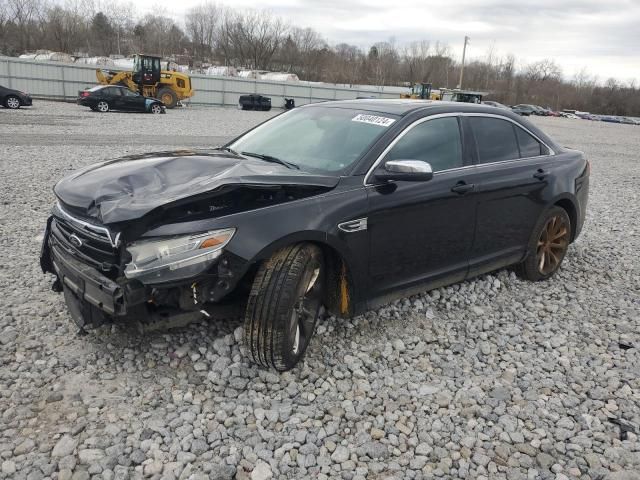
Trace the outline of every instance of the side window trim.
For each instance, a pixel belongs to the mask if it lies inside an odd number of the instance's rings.
[[[520,144],[520,139],[518,136],[517,128],[518,128],[515,124],[511,124],[514,137],[515,137],[518,151],[518,159],[522,159],[522,150]]]
[[[465,142],[463,136],[464,132],[461,126],[459,117],[461,115],[458,111],[453,113],[437,114],[423,117],[418,119],[408,126],[393,139],[381,153],[368,170],[363,181],[364,186],[371,186],[376,184],[368,182],[369,178],[387,154],[407,133],[418,125],[428,121],[441,118],[454,117],[458,118],[458,126],[461,143],[462,160],[465,162]],[[434,174],[442,173],[467,167],[472,165],[464,165],[461,167],[456,167],[452,169],[442,170]]]

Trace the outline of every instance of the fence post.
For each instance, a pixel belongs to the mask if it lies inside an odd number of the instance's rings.
[[[61,70],[62,90],[63,101],[64,100],[66,100],[65,72],[65,67],[66,66],[62,65],[59,67]]]
[[[9,59],[6,60],[7,64],[7,68],[8,84],[8,88],[12,88],[13,84],[12,80],[11,67],[11,63]]]
[[[222,106],[224,107],[226,104],[225,100],[226,86],[226,78],[224,77],[222,77]]]

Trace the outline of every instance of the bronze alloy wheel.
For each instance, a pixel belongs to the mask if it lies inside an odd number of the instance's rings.
[[[307,345],[313,333],[321,304],[322,286],[322,279],[320,279],[320,266],[306,271],[301,284],[302,289],[292,311],[289,328],[290,330],[289,337],[293,340],[291,348],[293,355],[298,355],[302,347]]]
[[[534,227],[527,245],[527,250],[524,260],[515,267],[515,271],[520,277],[532,281],[544,280],[552,276],[560,267],[572,238],[572,225],[571,220],[566,210],[560,206],[554,205],[542,214]]]
[[[536,257],[539,273],[546,276],[556,270],[563,258],[569,244],[570,238],[570,226],[567,222],[566,216],[556,215],[549,218],[541,232],[537,244],[537,257]]]

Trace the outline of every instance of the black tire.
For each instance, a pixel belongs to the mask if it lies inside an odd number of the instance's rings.
[[[261,365],[283,371],[293,368],[303,356],[315,329],[316,322],[320,314],[325,289],[324,262],[322,252],[317,246],[310,244],[297,244],[278,251],[261,265],[255,277],[248,300],[244,323],[246,344],[254,361]]]
[[[157,98],[162,101],[166,108],[171,109],[175,108],[178,102],[178,97],[174,91],[167,87],[164,87],[159,89],[157,94]]]
[[[524,261],[516,266],[516,273],[523,278],[533,281],[545,280],[551,277],[560,267],[568,249],[572,233],[569,215],[563,208],[554,205],[542,215],[534,228],[527,247],[527,253]]]
[[[5,98],[4,105],[6,108],[13,109],[19,109],[21,105],[21,101],[20,100],[17,96],[14,95],[10,95]]]
[[[90,109],[95,112],[95,111],[99,111],[96,109],[98,108],[94,106],[90,106]]]

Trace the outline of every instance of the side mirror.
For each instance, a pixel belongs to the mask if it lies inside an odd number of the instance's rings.
[[[385,162],[383,166],[378,168],[375,173],[375,178],[380,181],[390,181],[394,180],[409,181],[427,181],[433,179],[433,173],[431,165],[427,162],[419,160],[406,160],[401,159],[397,160],[392,160]]]

